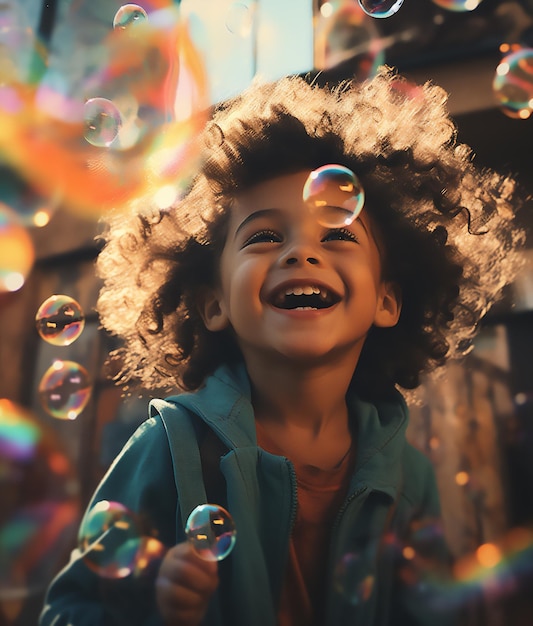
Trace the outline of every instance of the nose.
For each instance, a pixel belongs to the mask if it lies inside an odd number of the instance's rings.
[[[307,240],[299,239],[286,248],[280,259],[280,264],[284,266],[306,265],[304,264],[316,265],[320,263],[320,251]]]
[[[298,263],[299,261],[298,257],[294,256],[293,256],[286,258],[285,263],[285,264],[290,265],[294,265]],[[309,256],[304,260],[308,263],[314,265],[319,263],[319,261],[316,257]]]

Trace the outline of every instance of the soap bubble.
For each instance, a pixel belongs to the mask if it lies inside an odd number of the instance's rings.
[[[34,263],[35,255],[33,241],[17,214],[8,207],[0,202],[0,293],[16,291],[22,287]]]
[[[79,485],[74,468],[58,435],[51,427],[40,422],[34,413],[8,399],[0,399],[0,615],[10,614],[13,623],[18,622],[17,616],[22,608],[21,598],[26,600],[33,595],[39,600],[41,592],[66,561],[76,534],[80,510]]]
[[[89,400],[91,392],[91,386],[87,370],[77,362],[56,360],[48,369],[43,376],[39,384],[39,395],[42,406],[50,415],[56,418],[73,420],[83,411]]]
[[[520,119],[528,119],[533,111],[533,48],[524,48],[504,56],[497,68],[493,83],[493,91],[501,106],[501,110],[509,117]]]
[[[369,564],[356,553],[347,553],[342,558],[337,565],[334,572],[334,586],[337,592],[341,594],[351,605],[360,605],[367,601],[370,597],[374,588],[375,580],[374,576],[369,572]]]
[[[463,12],[472,11],[478,7],[482,0],[432,0],[434,4],[444,9],[457,12]]]
[[[385,18],[389,17],[398,11],[403,4],[403,0],[358,0],[361,7],[365,13],[375,18]]]
[[[233,3],[229,8],[225,21],[226,27],[229,32],[243,38],[249,36],[251,32],[253,24],[253,10],[244,4],[240,3]]]
[[[304,185],[302,197],[305,203],[317,217],[318,221],[324,226],[334,228],[349,225],[358,217],[364,205],[365,194],[362,186],[356,175],[349,169],[341,165],[333,164],[327,164],[311,172]]]
[[[81,307],[77,301],[66,295],[53,295],[44,301],[39,308],[35,318],[37,329],[41,338],[51,344],[61,346],[67,346],[74,342],[81,334],[84,328],[85,320],[84,314]]]
[[[143,8],[135,4],[126,4],[119,8],[113,20],[113,28],[116,29],[126,30],[137,24],[144,22],[147,18],[147,13]]]
[[[131,574],[135,566],[141,533],[136,519],[132,512],[123,505],[117,502],[102,500],[95,505],[83,519],[79,533],[79,550],[86,565],[100,576],[107,578],[123,578]]]
[[[220,561],[227,557],[233,549],[236,539],[236,529],[231,515],[222,506],[210,504],[204,504],[196,507],[188,517],[185,530],[188,540],[202,559],[210,561]]]
[[[85,139],[92,145],[98,147],[109,147],[117,136],[122,124],[122,119],[120,113],[114,103],[106,98],[97,97],[89,99],[85,104],[84,109]]]

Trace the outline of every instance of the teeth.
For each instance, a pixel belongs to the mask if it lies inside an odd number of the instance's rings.
[[[303,295],[314,295],[312,294],[319,295],[320,293],[321,298],[325,299],[327,296],[327,292],[315,286],[307,285],[303,287],[299,287],[289,288],[285,291],[285,295],[294,295],[298,296]]]

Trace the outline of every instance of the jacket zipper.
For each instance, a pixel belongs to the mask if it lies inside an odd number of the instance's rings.
[[[289,459],[285,457],[285,460],[289,469],[289,472],[291,480],[292,492],[292,496],[290,518],[289,534],[292,536],[293,531],[296,519],[298,502],[298,489],[297,484],[296,473],[294,467],[292,463]]]

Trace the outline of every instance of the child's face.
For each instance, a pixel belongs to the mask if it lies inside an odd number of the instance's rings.
[[[372,325],[391,326],[397,322],[401,305],[393,286],[381,280],[380,254],[370,228],[369,217],[365,209],[351,225],[340,228],[330,228],[322,226],[302,200],[302,190],[309,171],[277,177],[254,186],[238,195],[231,211],[227,237],[220,261],[220,284],[206,296],[201,308],[206,326],[214,332],[232,326],[245,360],[277,356],[311,365],[344,355],[353,356],[356,362],[368,331]]]

